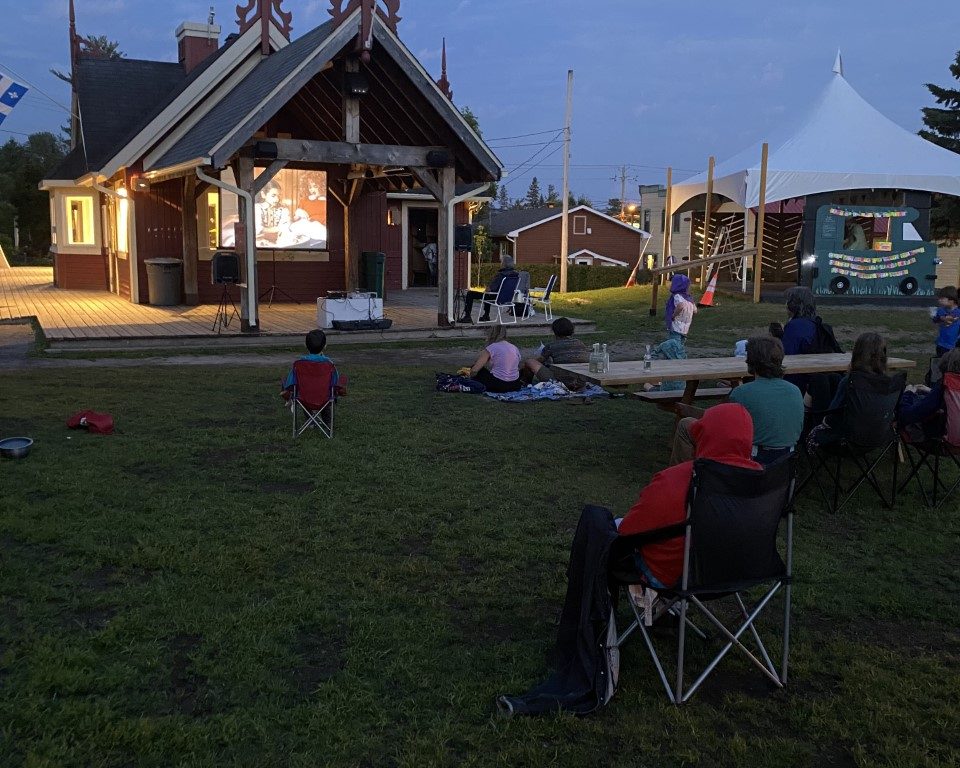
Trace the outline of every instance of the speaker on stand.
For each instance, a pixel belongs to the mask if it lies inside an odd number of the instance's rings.
[[[234,316],[240,320],[240,315],[229,291],[230,285],[240,285],[241,281],[239,257],[234,251],[218,251],[213,254],[211,262],[211,283],[222,285],[221,296],[212,330],[220,334],[223,328],[228,328]]]

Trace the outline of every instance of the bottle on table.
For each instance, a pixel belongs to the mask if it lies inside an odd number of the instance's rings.
[[[605,373],[609,373],[609,367],[610,359],[607,344],[603,343],[601,351],[601,357],[600,364],[601,368],[600,372]]]
[[[594,343],[589,358],[589,373],[597,373],[599,368],[600,347],[599,343]]]
[[[647,370],[651,369],[652,365],[652,360],[651,345],[647,344],[645,347],[645,353],[643,359],[643,368]]]

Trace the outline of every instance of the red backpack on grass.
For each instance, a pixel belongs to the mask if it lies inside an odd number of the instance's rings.
[[[68,418],[67,423],[67,427],[71,429],[84,429],[93,434],[103,434],[108,435],[114,433],[114,422],[113,417],[109,414],[96,412],[91,410],[86,410],[75,413]]]

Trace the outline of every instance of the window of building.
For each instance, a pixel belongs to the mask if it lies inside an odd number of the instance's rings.
[[[646,231],[646,232],[650,232],[651,224],[651,209],[643,209],[643,224],[642,229]]]
[[[674,214],[672,217],[672,233],[680,233],[681,229],[681,218],[680,214]]]
[[[660,225],[660,229],[661,233],[665,232],[666,224],[666,213],[665,209],[661,209]]]
[[[65,201],[67,222],[67,243],[71,245],[95,245],[94,218],[93,198],[85,196],[68,196]]]
[[[573,233],[576,235],[587,235],[587,216],[573,216]]]
[[[205,203],[202,215],[206,234],[206,246],[214,250],[220,247],[220,194],[216,191],[211,191],[206,194],[204,199]]]

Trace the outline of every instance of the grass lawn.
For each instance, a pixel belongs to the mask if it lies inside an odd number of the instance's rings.
[[[633,343],[655,343],[665,339],[663,306],[669,293],[663,290],[659,292],[658,314],[655,318],[649,315],[651,287],[646,285],[630,288],[614,288],[564,295],[554,294],[554,313],[559,316],[563,314],[596,321],[598,328],[597,340],[621,342],[620,347]],[[838,337],[849,351],[856,336],[865,331],[876,331],[884,334],[893,349],[925,353],[929,357],[933,352],[935,333],[926,310],[921,307],[880,307],[857,305],[843,306],[825,305],[819,309],[824,320],[833,326]],[[694,348],[713,348],[731,354],[735,341],[756,334],[766,334],[769,323],[773,321],[784,323],[788,320],[784,306],[772,303],[755,304],[739,295],[717,294],[717,307],[700,309],[695,317],[688,344]]]
[[[73,368],[0,374],[0,435],[28,434],[37,442],[28,460],[0,463],[0,766],[780,766],[823,765],[946,766],[960,763],[960,600],[956,505],[930,513],[908,492],[893,512],[877,507],[866,494],[837,517],[821,512],[812,498],[801,503],[797,521],[794,632],[790,687],[775,693],[747,663],[730,655],[688,706],[668,706],[639,637],[624,647],[620,690],[608,708],[593,717],[503,721],[492,716],[495,694],[521,692],[542,678],[564,592],[568,548],[581,505],[595,501],[623,513],[652,473],[664,465],[671,417],[625,398],[595,403],[500,404],[476,396],[435,394],[429,368],[357,368],[332,441],[313,434],[293,442],[275,391],[279,369],[213,367]],[[119,432],[108,438],[68,432],[62,422],[80,407],[112,412]],[[620,310],[610,301],[611,328]]]

